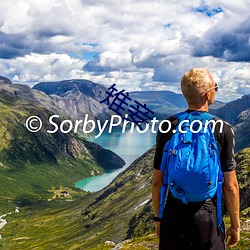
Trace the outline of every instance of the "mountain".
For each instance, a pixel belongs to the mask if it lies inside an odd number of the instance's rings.
[[[106,91],[109,91],[105,86],[98,84],[92,82],[87,80],[74,79],[72,80],[68,80],[56,82],[43,82],[39,83],[32,88],[36,90],[42,91],[51,97],[58,107],[64,111],[70,117],[76,120],[79,119],[84,119],[84,117],[87,113],[89,115],[89,119],[100,120],[100,121],[109,120],[112,113],[108,108],[107,104],[103,103],[99,102],[107,97]]]
[[[129,168],[118,176],[114,181],[103,190],[99,192],[98,196],[89,205],[84,207],[82,220],[86,228],[93,232],[99,228],[99,234],[90,236],[90,232],[86,232],[91,239],[91,241],[87,241],[86,246],[91,246],[93,241],[97,243],[107,240],[118,242],[123,238],[123,240],[145,235],[147,233],[153,232],[154,228],[152,221],[153,209],[152,211],[151,189],[152,171],[154,151],[154,147],[145,153],[131,164]],[[236,157],[238,168],[237,170],[238,174],[241,196],[241,211],[249,208],[250,204],[249,180],[250,166],[250,147],[239,152]]]
[[[99,103],[107,97],[107,92],[111,92],[103,85],[94,83],[87,80],[73,79],[71,80],[67,80],[55,82],[40,82],[32,88],[34,89],[42,91],[51,97],[60,109],[64,110],[68,115],[70,117],[76,120],[84,117],[87,113],[90,119],[98,120],[99,118],[100,121],[109,120],[111,115],[116,113],[108,109],[110,107],[105,103]],[[177,94],[170,91],[137,91],[128,93],[132,104],[134,100],[142,104],[146,104],[149,109],[155,113],[154,116],[160,119],[164,119],[168,116],[186,109],[187,105],[185,100],[182,94]],[[220,102],[216,102],[210,107],[213,111],[223,106],[224,104]],[[120,110],[122,114],[127,112]],[[110,98],[110,104],[113,99],[114,98]]]
[[[250,146],[250,95],[246,95],[241,98],[228,103],[222,107],[212,111],[212,113],[223,119],[228,122],[234,127],[236,144],[235,145],[235,152],[237,152],[242,149]]]
[[[157,117],[163,119],[170,115],[183,111],[187,109],[187,103],[183,95],[181,94],[177,94],[171,91],[135,91],[137,92],[132,92],[131,91],[130,96],[133,100],[137,100],[139,102],[143,104],[145,103],[149,109],[155,112]],[[224,103],[217,101],[216,101],[210,106],[210,110],[215,110],[224,106]]]
[[[0,76],[0,85],[3,84],[13,84],[9,79],[4,77]]]
[[[238,121],[237,119],[241,112],[250,108],[250,93],[249,95],[245,95],[243,96],[239,99],[232,101],[228,103],[222,107],[216,110],[214,113],[215,114],[229,123],[234,126],[238,123]]]
[[[56,106],[52,99],[44,93],[30,88],[24,85],[12,84],[0,84],[0,179],[2,194],[0,200],[0,211],[7,210],[9,206],[13,206],[25,204],[30,204],[39,200],[50,198],[52,195],[49,190],[56,186],[62,186],[74,189],[74,183],[84,178],[122,167],[125,163],[118,155],[94,143],[86,141],[85,139],[71,133],[64,133],[59,130],[55,133],[48,133],[47,130],[53,130],[54,126],[49,121],[49,117],[56,114],[61,117],[53,121],[59,126],[64,119],[68,119],[68,116]],[[26,127],[26,120],[31,116],[39,116],[44,125],[39,132],[35,133],[30,132]],[[33,123],[32,126],[37,126],[37,123]]]
[[[131,98],[143,104],[146,104],[149,109],[156,113],[156,117],[158,118],[162,117],[163,118],[170,115],[178,112],[181,110],[186,109],[187,105],[185,99],[182,94],[177,94],[173,92],[169,91],[139,91],[135,92],[131,92],[130,95]]]
[[[209,110],[212,114],[214,109],[215,110],[216,110],[223,107],[223,106],[226,104],[220,101],[214,101],[214,103],[213,104],[209,106]]]
[[[66,112],[72,119],[78,119],[88,114],[90,118],[96,120],[98,119],[102,121],[109,120],[111,115],[116,113],[108,109],[108,105],[105,103],[100,103],[100,101],[105,99],[109,90],[103,85],[94,83],[87,80],[74,79],[72,80],[68,80],[56,82],[40,82],[32,88],[34,89],[42,91],[51,97],[56,102],[57,106]],[[142,91],[138,92],[129,92],[129,97],[132,98],[132,101],[136,100],[142,104],[146,104],[148,108],[152,110],[158,118],[164,118],[168,115],[178,111],[186,107],[186,102],[182,95],[169,91]],[[114,99],[111,97],[110,101]]]
[[[248,108],[240,113],[237,118],[236,120],[237,124],[235,126],[235,134],[236,140],[235,151],[237,152],[242,149],[248,147],[250,147],[250,108]]]
[[[250,148],[246,148],[237,153],[236,158],[235,157],[237,164],[237,176],[240,188],[240,200],[241,210],[247,209],[248,207],[248,211],[247,216],[250,217],[250,188],[249,190],[250,184]]]

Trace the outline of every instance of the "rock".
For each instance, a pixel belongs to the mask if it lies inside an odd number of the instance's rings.
[[[117,245],[112,241],[105,241],[105,246],[113,246],[113,247]]]

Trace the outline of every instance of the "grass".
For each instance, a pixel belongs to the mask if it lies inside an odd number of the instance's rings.
[[[81,216],[82,200],[77,199],[76,201],[68,202],[65,200],[56,200],[38,205],[34,205],[31,207],[20,208],[20,213],[10,215],[6,218],[8,223],[0,232],[3,238],[0,242],[2,249],[23,249],[27,250],[32,249],[79,249],[83,242],[83,226],[81,223]]]

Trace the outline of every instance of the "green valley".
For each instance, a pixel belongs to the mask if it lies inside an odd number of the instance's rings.
[[[76,198],[72,201],[66,201],[66,199],[56,199],[52,201],[21,208],[20,213],[7,216],[8,223],[0,232],[4,238],[1,241],[3,249],[67,249],[110,249],[113,247],[105,245],[105,241],[111,241],[121,247],[116,249],[157,249],[157,240],[155,235],[151,235],[154,231],[154,225],[152,218],[151,186],[152,164],[154,147],[132,163],[126,171],[122,173],[109,185],[101,191],[94,193],[85,194],[81,197]],[[246,213],[249,208],[249,189],[247,195],[242,198],[241,203],[248,204],[242,212],[242,226],[241,241],[239,245],[236,249],[246,249],[249,245],[250,230],[249,229],[249,219]],[[250,158],[249,149],[244,149],[238,153],[236,157],[239,166],[239,170],[245,172],[250,166],[249,162]],[[227,226],[230,219],[226,217],[225,219]]]
[[[100,174],[112,168],[119,168],[123,166],[124,162],[120,157],[108,150],[104,149],[100,146],[87,141],[82,135],[75,136],[58,132],[54,134],[49,134],[45,131],[52,126],[46,122],[52,114],[59,114],[63,118],[67,118],[66,114],[55,106],[52,100],[45,94],[39,91],[33,90],[27,86],[10,84],[0,84],[0,181],[1,185],[0,208],[1,214],[11,211],[17,206],[32,205],[48,199],[54,194],[48,191],[54,186],[61,185],[72,189],[76,192],[80,190],[74,188],[74,182],[93,175]],[[28,117],[34,115],[38,115],[44,123],[42,129],[36,133],[31,133],[25,126],[25,122]],[[58,124],[62,121],[58,120]]]

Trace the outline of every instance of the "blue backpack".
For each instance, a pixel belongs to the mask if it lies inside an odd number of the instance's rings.
[[[214,197],[217,191],[217,216],[218,226],[221,227],[222,217],[221,209],[222,189],[222,183],[223,175],[221,170],[219,150],[214,135],[210,126],[207,121],[217,117],[206,112],[204,113],[194,111],[190,113],[184,112],[175,115],[179,120],[179,121],[171,139],[165,144],[160,169],[163,173],[163,184],[160,191],[160,202],[159,217],[162,219],[164,210],[166,195],[169,188],[175,198],[179,199],[185,204],[192,202],[200,202]]]

